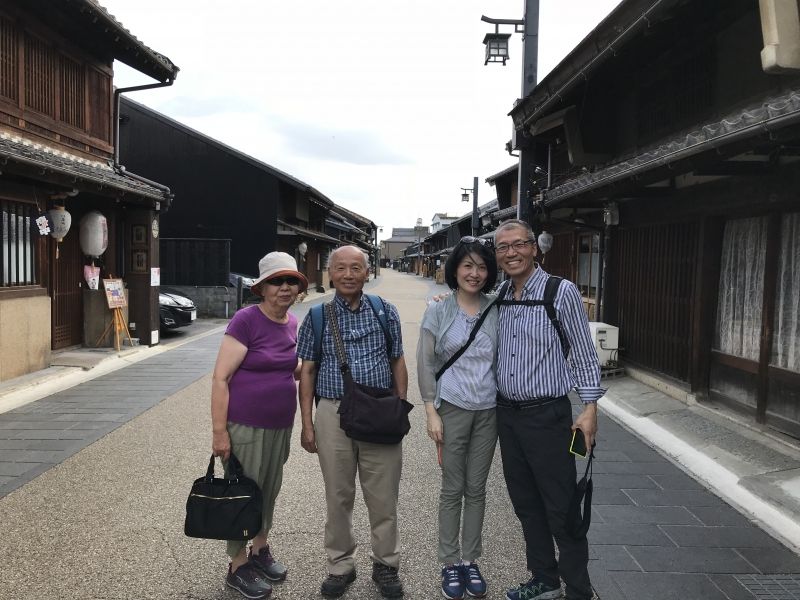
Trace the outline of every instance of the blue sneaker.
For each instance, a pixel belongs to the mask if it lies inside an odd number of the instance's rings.
[[[477,563],[473,562],[467,563],[462,562],[461,569],[465,585],[466,594],[475,598],[484,598],[487,592],[487,585],[478,567]]]
[[[562,597],[562,591],[560,585],[556,587],[543,582],[535,577],[537,576],[533,576],[525,583],[521,583],[519,587],[507,590],[506,595],[506,600],[553,600]]]
[[[442,582],[441,587],[443,597],[449,600],[463,600],[465,590],[462,572],[460,566],[454,565],[447,565],[442,568]]]

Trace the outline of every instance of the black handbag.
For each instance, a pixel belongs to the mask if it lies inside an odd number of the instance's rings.
[[[245,476],[239,461],[232,452],[228,461],[229,479],[214,477],[215,456],[211,456],[206,475],[194,481],[186,503],[185,535],[190,537],[223,540],[249,540],[256,536],[262,527],[262,493],[256,482]]]
[[[583,539],[587,534],[590,527],[591,519],[591,505],[593,489],[592,474],[592,462],[594,458],[594,443],[589,454],[585,472],[583,477],[575,484],[575,488],[568,508],[566,520],[568,532],[571,533],[574,539]]]
[[[344,384],[344,393],[339,406],[340,426],[347,436],[358,441],[382,444],[399,444],[411,428],[408,414],[413,408],[412,404],[396,395],[392,389],[373,387],[357,383],[353,380],[346,357],[339,327],[332,303],[328,303],[325,307],[336,349]]]

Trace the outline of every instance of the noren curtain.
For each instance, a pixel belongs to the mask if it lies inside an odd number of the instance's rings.
[[[773,341],[771,364],[784,369],[800,372],[800,213],[783,214],[781,232],[781,241],[777,287]]]
[[[724,232],[714,348],[724,353],[758,361],[759,357],[767,228],[767,218],[750,218],[727,221]]]

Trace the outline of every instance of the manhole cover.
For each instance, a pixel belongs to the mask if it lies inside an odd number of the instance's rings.
[[[734,575],[740,584],[753,594],[759,600],[800,600],[800,575],[790,574],[784,575]]]

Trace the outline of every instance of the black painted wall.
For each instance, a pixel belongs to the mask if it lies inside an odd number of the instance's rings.
[[[297,190],[269,171],[268,167],[259,167],[254,160],[197,133],[156,112],[123,98],[121,103],[120,146],[120,161],[128,171],[169,186],[175,197],[171,208],[161,214],[160,235],[167,238],[231,239],[230,261],[231,271],[257,275],[258,260],[265,254],[275,249],[277,209],[281,196],[294,199]]]

